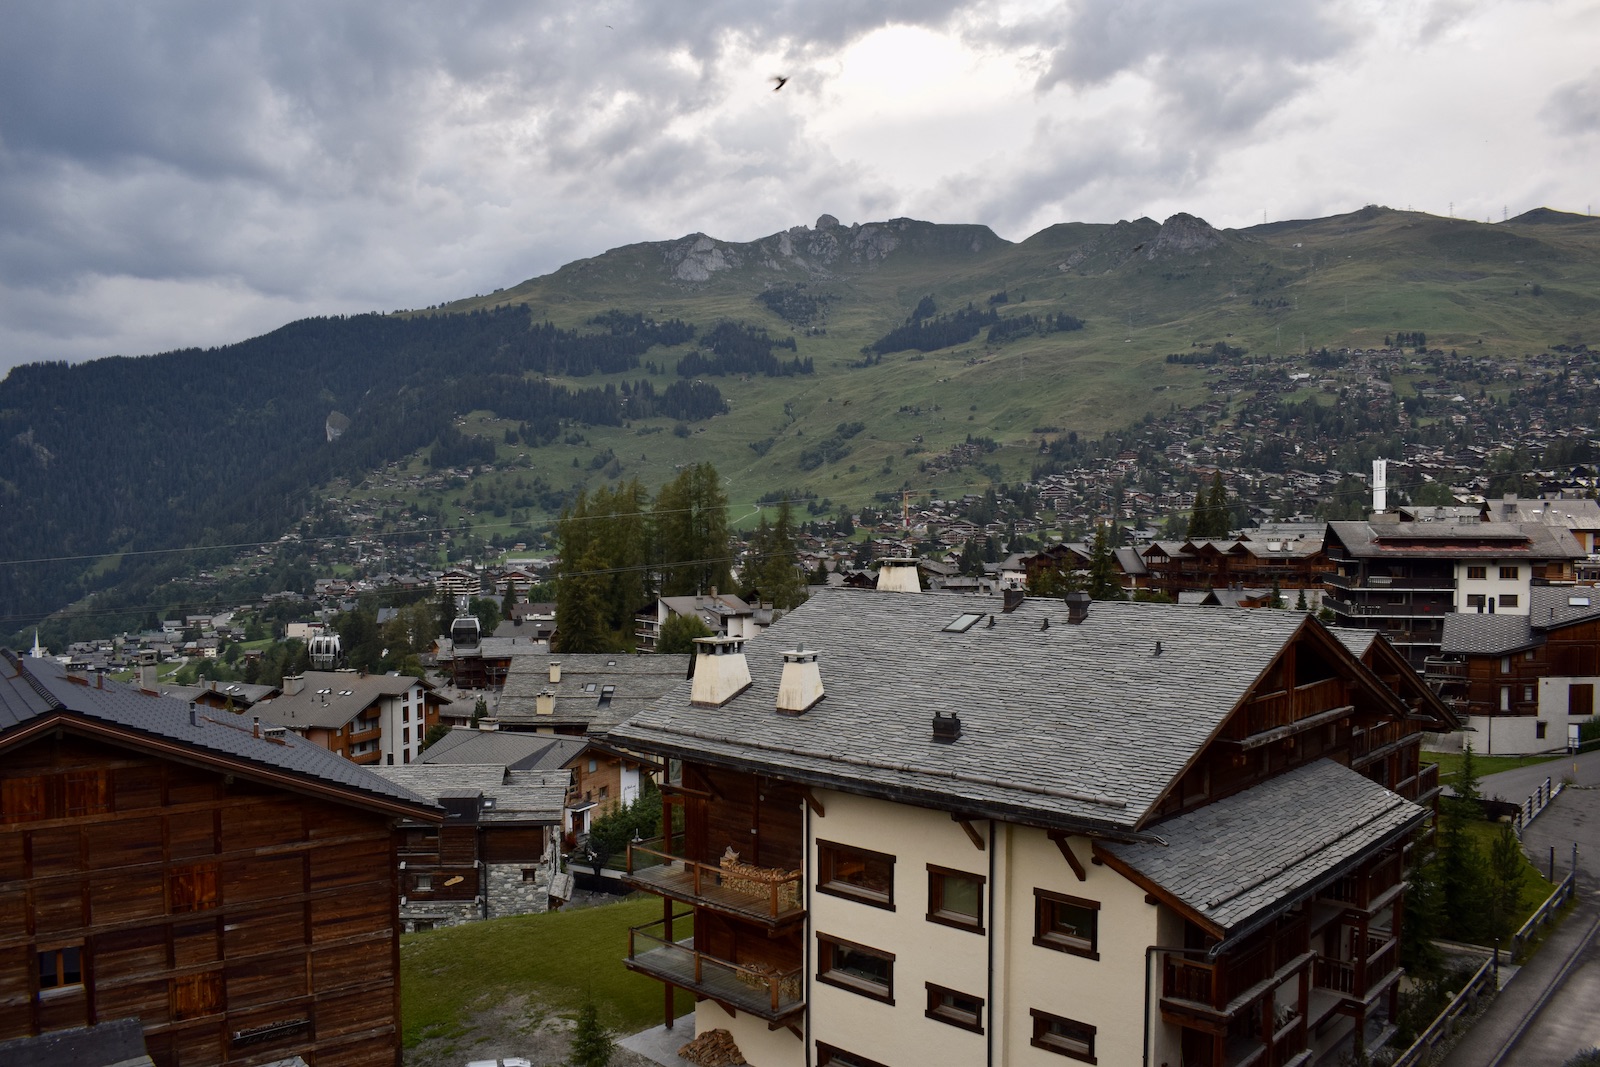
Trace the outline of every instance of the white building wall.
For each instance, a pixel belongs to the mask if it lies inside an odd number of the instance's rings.
[[[1476,604],[1469,606],[1468,597],[1480,594],[1495,604],[1495,613],[1528,615],[1532,573],[1531,564],[1525,560],[1470,560],[1458,562],[1455,566],[1455,612],[1478,612]],[[1481,579],[1468,577],[1471,567],[1484,567],[1485,577]],[[1516,571],[1516,578],[1500,578],[1501,568]],[[1504,600],[1509,593],[1515,601],[1508,606]]]
[[[831,792],[818,792],[826,816],[810,816],[807,861],[811,887],[806,979],[812,1039],[885,1063],[926,1064],[983,1063],[1061,1067],[1064,1056],[1031,1046],[1034,1008],[1095,1026],[1098,1063],[1138,1063],[1145,1053],[1146,946],[1181,938],[1181,930],[1160,929],[1161,907],[1145,903],[1143,891],[1092,860],[1089,841],[1079,838],[1070,842],[1087,878],[1081,882],[1046,832],[1007,824],[973,823],[986,847],[980,851],[948,813]],[[895,855],[893,910],[815,891],[818,839]],[[892,1005],[816,981],[816,937],[819,932],[895,954]],[[1034,944],[1035,888],[1097,902],[1099,959],[1090,959]],[[985,928],[982,934],[929,921],[929,864],[985,877]],[[926,1016],[928,982],[984,999],[984,1033],[978,1034]],[[1150,1062],[1178,1061],[1177,1032],[1156,1022]]]

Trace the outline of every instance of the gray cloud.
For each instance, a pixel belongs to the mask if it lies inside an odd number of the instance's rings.
[[[1564,84],[1551,93],[1541,111],[1541,117],[1558,133],[1571,136],[1592,136],[1600,132],[1600,72],[1591,72],[1586,78]]]

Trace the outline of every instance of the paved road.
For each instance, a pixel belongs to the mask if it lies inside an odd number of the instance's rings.
[[[1600,937],[1589,936],[1600,929],[1600,751],[1555,762],[1496,774],[1482,780],[1483,795],[1519,803],[1548,777],[1575,782],[1524,831],[1524,849],[1541,870],[1547,870],[1553,848],[1557,880],[1571,870],[1574,843],[1578,846],[1578,907],[1548,939],[1538,955],[1509,983],[1472,1031],[1467,1033],[1445,1061],[1445,1067],[1553,1067],[1600,1042]],[[1502,1054],[1504,1045],[1522,1030],[1509,1052]]]

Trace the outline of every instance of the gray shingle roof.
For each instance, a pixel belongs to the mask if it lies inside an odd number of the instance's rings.
[[[430,764],[497,764],[517,770],[555,770],[590,743],[582,738],[558,737],[553,735],[465,729],[453,729],[423,753],[423,762]]]
[[[493,808],[479,814],[482,823],[527,822],[552,824],[560,822],[570,777],[566,772],[515,772],[500,764],[413,764],[403,766],[385,766],[374,769],[377,774],[418,794],[435,800],[448,796],[484,796],[495,800]]]
[[[497,715],[504,724],[581,726],[598,733],[653,705],[666,692],[681,683],[687,674],[689,655],[556,654],[546,651],[543,655],[519,657],[511,663],[497,706]],[[536,713],[536,696],[547,689],[554,694],[554,714],[545,717]],[[552,662],[561,664],[561,681],[549,683],[549,667]],[[608,703],[603,703],[605,686],[614,686]]]
[[[1425,820],[1428,811],[1332,760],[1321,760],[1265,781],[1249,790],[1154,826],[1168,846],[1106,844],[1109,852],[1224,930],[1235,930],[1255,916],[1311,892],[1360,857]]]
[[[24,658],[0,649],[0,738],[43,716],[60,713],[111,725],[132,736],[140,735],[166,742],[175,742],[238,762],[242,774],[252,765],[334,784],[384,801],[431,807],[427,801],[292,733],[278,740],[253,736],[251,717],[206,709],[193,716],[187,703],[151,694],[114,681],[87,686],[69,676],[61,666],[51,660]]]
[[[345,671],[308,671],[304,675],[302,689],[254,704],[253,711],[265,720],[293,728],[319,728],[334,729],[344,726],[383,697],[397,696],[418,685],[427,694],[435,688],[429,681],[404,675],[379,674],[371,675]],[[441,697],[434,696],[430,700],[449,703]]]
[[[1007,615],[999,598],[936,593],[904,594],[834,589],[820,591],[746,648],[752,686],[720,708],[691,707],[686,683],[610,732],[610,740],[632,747],[715,762],[761,763],[776,775],[1067,828],[1131,831],[1300,627],[1319,625],[1302,613],[1267,609],[1229,613],[1182,605],[1094,602],[1083,624],[1068,624],[1062,601],[1030,599]],[[802,645],[818,652],[825,699],[797,718],[775,714],[783,651]],[[935,711],[960,714],[964,734],[953,745],[933,742],[930,722]],[[990,613],[965,633],[943,632],[945,624],[965,611]]]
[[[1585,553],[1568,530],[1536,524],[1518,524],[1499,522],[1420,522],[1374,523],[1362,521],[1337,521],[1328,523],[1329,539],[1339,541],[1354,558],[1483,559],[1578,559]]]
[[[1445,616],[1440,652],[1448,654],[1502,655],[1541,644],[1544,639],[1533,634],[1528,615],[1484,614],[1474,613],[1450,613]]]

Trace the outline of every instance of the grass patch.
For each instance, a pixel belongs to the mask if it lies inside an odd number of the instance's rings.
[[[1522,756],[1485,756],[1474,752],[1475,768],[1480,777],[1515,769],[1556,761],[1563,758],[1562,754]],[[1423,752],[1423,761],[1440,764],[1440,783],[1448,783],[1459,773],[1462,761],[1462,753],[1438,752]]]
[[[1525,853],[1517,913],[1510,925],[1511,930],[1518,929],[1549,896],[1555,890],[1555,884],[1547,880],[1537,867],[1528,862]],[[1464,828],[1481,855],[1487,859],[1495,842],[1500,836],[1504,824],[1487,822],[1483,820],[1471,820]]]
[[[401,936],[402,1027],[404,1047],[411,1048],[424,1039],[459,1035],[462,1021],[516,994],[534,997],[555,1014],[576,1013],[586,994],[593,996],[605,1024],[622,1033],[632,1033],[662,1022],[663,984],[624,969],[629,928],[655,921],[661,917],[661,899],[642,896],[603,906],[485,921]],[[693,998],[680,992],[675,1010],[680,1014],[693,1008]],[[675,925],[675,937],[690,933],[688,920]]]

